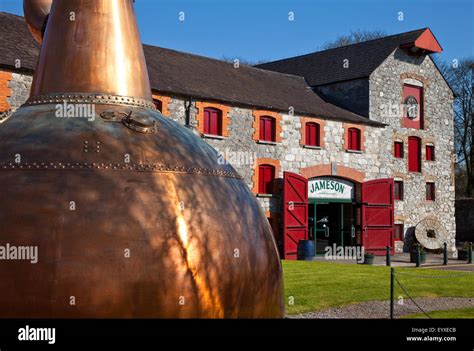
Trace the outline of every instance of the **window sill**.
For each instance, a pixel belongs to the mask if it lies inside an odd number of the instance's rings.
[[[267,141],[257,140],[258,145],[259,144],[268,145],[278,145],[278,143],[277,142]]]
[[[226,137],[218,135],[215,135],[203,134],[203,138],[212,139],[221,140],[225,140],[226,138]]]
[[[303,148],[308,149],[318,150],[322,150],[322,147],[318,146],[303,145]]]
[[[361,150],[353,150],[347,149],[346,152],[348,153],[359,154],[363,154],[363,151]]]
[[[256,196],[258,198],[274,198],[278,197],[277,195],[273,194],[269,194],[257,193]]]

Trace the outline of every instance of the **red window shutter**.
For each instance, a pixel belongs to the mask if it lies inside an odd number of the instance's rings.
[[[212,108],[206,108],[204,111],[204,134],[213,135],[222,135],[222,112],[219,110]]]
[[[348,142],[348,146],[350,150],[356,150],[356,151],[360,150],[360,144],[361,146],[360,139],[360,132],[358,129],[354,128],[350,128],[348,132],[348,138],[349,138]]]
[[[260,128],[259,133],[259,140],[265,140],[265,127],[266,127],[265,123],[265,119],[261,117],[260,119],[259,128]]]
[[[394,157],[399,158],[403,158],[403,142],[395,142],[394,145]]]
[[[428,182],[427,184],[426,182],[426,200],[429,201],[435,201],[435,183]]]
[[[266,119],[265,122],[266,125],[265,130],[265,140],[268,141],[273,141],[273,131],[272,120],[270,119]]]
[[[403,200],[403,190],[404,192],[403,185],[403,181],[395,181],[394,184],[394,196],[395,200]]]
[[[403,241],[404,239],[404,224],[395,224],[395,238],[393,239]]]
[[[258,192],[261,194],[272,194],[273,192],[274,167],[269,165],[260,165],[259,168],[259,188]]]
[[[408,149],[408,170],[411,172],[421,172],[421,142],[420,138],[416,137],[409,137],[408,144],[409,142]]]
[[[271,117],[260,117],[260,123],[259,139],[262,141],[274,142],[276,141],[275,136],[276,136],[275,119]]]
[[[211,120],[210,122],[211,117],[211,113],[209,110],[205,110],[204,113],[204,134],[211,134],[210,132],[210,128]]]
[[[429,161],[434,161],[435,159],[435,149],[433,145],[427,145],[426,148],[426,160]]]
[[[311,146],[320,146],[320,128],[319,124],[315,123],[306,123],[306,145]]]

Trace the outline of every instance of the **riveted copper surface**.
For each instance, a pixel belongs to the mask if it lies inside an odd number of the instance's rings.
[[[107,66],[102,68],[105,77],[94,77],[102,72],[91,63],[103,63],[104,51],[113,52],[109,47],[123,24],[105,21],[102,28],[95,27],[113,10],[128,20],[122,31],[132,28],[132,0],[54,0],[35,83],[36,95],[0,126],[0,185],[0,245],[33,246],[38,247],[38,261],[35,265],[23,260],[0,260],[0,317],[41,318],[61,317],[96,318],[112,317],[189,318],[281,318],[284,312],[281,265],[270,226],[260,206],[246,185],[232,167],[221,163],[219,153],[190,130],[163,116],[155,110],[122,102],[92,101],[100,95],[132,96],[136,101],[147,100],[140,92],[147,84],[141,70],[124,80],[137,83],[126,92],[110,79]],[[52,37],[67,38],[71,30],[63,19],[71,8],[88,18],[87,24],[95,30],[81,38],[95,44],[88,58],[79,53],[78,58],[71,56],[78,42],[59,40],[63,48],[55,51]],[[41,98],[60,86],[65,89],[52,92],[53,96],[72,94],[80,97],[64,97],[70,106],[93,105],[93,115],[65,117],[58,113],[62,104],[60,99],[50,101]],[[147,134],[128,128],[123,122],[125,116],[145,116],[143,123],[153,122],[154,133]],[[82,59],[86,67],[70,75],[62,65],[78,66]],[[141,57],[127,42],[128,36],[122,35],[132,58]],[[71,25],[77,33],[83,33],[85,21]],[[104,48],[96,41],[95,32],[104,43]],[[60,69],[53,73],[51,61]]]

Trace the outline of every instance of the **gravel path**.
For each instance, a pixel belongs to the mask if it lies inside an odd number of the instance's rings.
[[[390,305],[390,301],[368,301],[366,302],[352,304],[340,307],[331,308],[326,310],[287,316],[287,318],[298,319],[353,319],[380,319],[389,318]],[[455,309],[474,307],[474,298],[457,298],[452,297],[448,298],[416,298],[415,301],[421,308],[427,312],[431,311]],[[403,305],[399,305],[395,300],[394,312],[395,318],[408,314],[421,313],[421,311],[415,306],[411,300],[405,299]]]

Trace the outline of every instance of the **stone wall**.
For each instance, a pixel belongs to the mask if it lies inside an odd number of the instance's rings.
[[[403,224],[407,232],[420,221],[426,217],[433,216],[438,218],[448,232],[450,240],[450,249],[455,251],[455,239],[456,227],[455,218],[454,163],[454,134],[452,102],[453,98],[451,91],[429,56],[416,57],[407,55],[403,50],[397,49],[370,75],[370,118],[390,125],[384,132],[384,136],[393,146],[393,141],[399,140],[404,142],[404,159],[394,159],[391,154],[383,153],[388,158],[381,160],[387,167],[389,176],[404,181],[404,201],[396,201],[395,208],[396,221]],[[402,127],[402,112],[403,83],[423,85],[424,95],[424,114],[425,126],[424,130],[419,130]],[[422,173],[408,172],[407,166],[408,144],[408,136],[416,136],[422,138]],[[426,195],[425,186],[426,182],[435,182],[436,190],[436,201],[426,201]],[[435,147],[435,161],[426,161],[425,152],[426,143],[433,143]]]
[[[8,99],[8,103],[10,104],[12,110],[14,111],[20,107],[29,97],[31,87],[33,79],[31,75],[17,73],[13,73],[12,78],[9,82],[9,87],[11,90],[11,95]]]
[[[12,72],[8,70],[0,70],[0,124],[4,121],[18,108],[28,99],[32,82],[32,77],[31,75]]]

